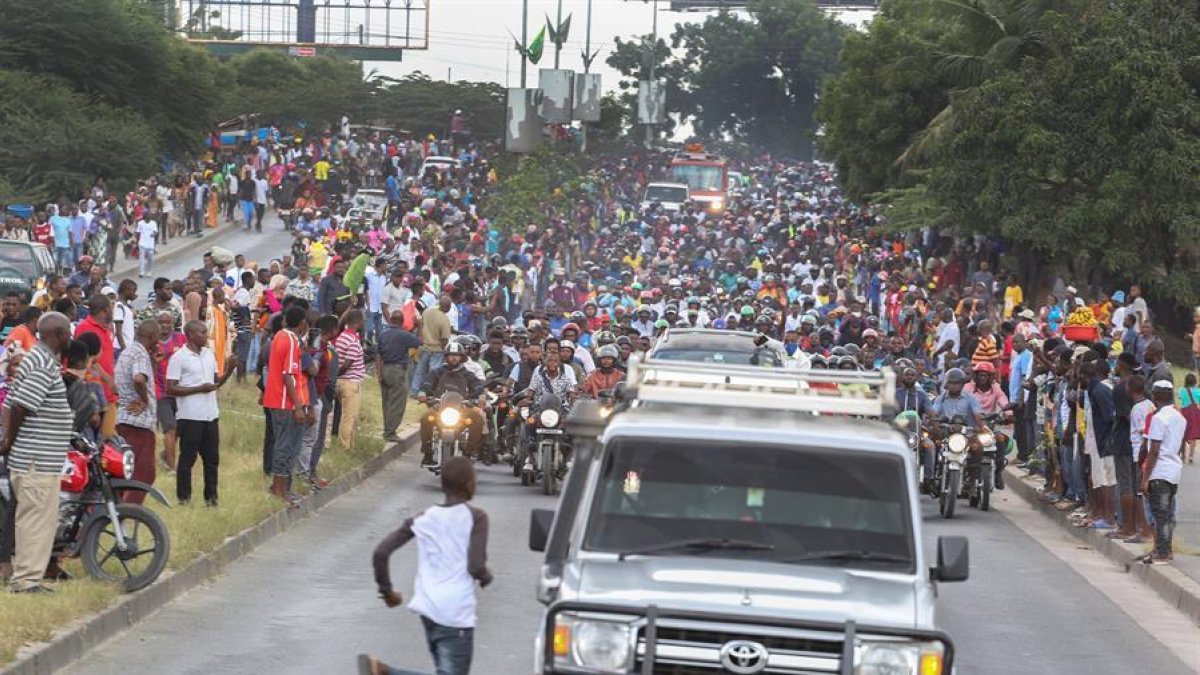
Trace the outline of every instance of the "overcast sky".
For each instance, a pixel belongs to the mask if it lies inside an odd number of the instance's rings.
[[[520,37],[521,0],[430,0],[429,51],[405,51],[403,63],[368,63],[367,68],[378,68],[382,74],[397,77],[419,70],[435,78],[450,77],[454,80],[488,80],[514,87],[519,86],[520,62],[509,33]],[[601,51],[593,63],[593,71],[602,73],[604,90],[614,89],[619,75],[603,63],[613,48],[614,35],[628,38],[649,33],[652,26],[652,5],[641,0],[592,0],[591,49]],[[583,71],[581,54],[585,42],[587,0],[562,0],[563,15],[572,14],[570,34],[561,54],[561,68]],[[667,37],[677,23],[705,20],[706,12],[679,13],[667,11],[668,0],[659,2],[659,35]],[[556,18],[557,0],[529,0],[529,35],[531,40],[547,17]],[[553,66],[553,46],[547,38],[545,52],[539,65],[529,67],[528,86],[537,87],[537,68]],[[843,19],[854,24],[868,20],[870,12],[852,12]]]

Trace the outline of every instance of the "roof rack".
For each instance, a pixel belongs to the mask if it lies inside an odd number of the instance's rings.
[[[640,402],[664,403],[857,416],[883,419],[892,416],[895,405],[895,373],[889,369],[868,373],[825,370],[797,370],[776,368],[643,359],[634,355],[628,363],[625,398]]]

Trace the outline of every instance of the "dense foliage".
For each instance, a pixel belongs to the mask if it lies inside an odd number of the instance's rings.
[[[637,80],[648,78],[651,60],[655,60],[656,78],[667,80],[667,108],[673,122],[691,122],[698,138],[708,140],[734,139],[780,155],[810,159],[816,127],[813,116],[818,89],[825,76],[837,69],[837,56],[847,28],[818,9],[810,0],[751,0],[745,15],[728,11],[717,12],[701,23],[677,25],[668,43],[661,39],[651,50],[649,35],[639,41],[615,40],[615,48],[606,62],[625,76],[619,84],[631,109],[636,103]]]
[[[837,163],[854,197],[874,197],[887,204],[895,228],[937,225],[961,232],[1000,235],[1011,243],[1027,273],[1051,264],[1075,277],[1107,282],[1138,281],[1151,287],[1154,296],[1183,305],[1200,299],[1200,207],[1195,198],[1200,185],[1200,20],[1196,3],[1162,3],[1151,0],[1117,0],[1113,2],[1005,0],[897,0],[886,5],[865,35],[848,40],[843,56],[846,71],[826,85],[820,116],[826,127],[824,148]]]

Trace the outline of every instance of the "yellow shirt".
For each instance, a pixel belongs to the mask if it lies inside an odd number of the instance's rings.
[[[1003,315],[1006,320],[1012,317],[1015,307],[1023,303],[1023,291],[1019,285],[1011,285],[1005,288],[1004,299],[1004,306]]]
[[[309,248],[309,267],[310,271],[314,270],[318,273],[323,272],[328,256],[328,249],[321,241],[317,240],[312,243]]]
[[[330,167],[330,163],[323,159],[313,164],[314,178],[319,181],[324,181],[328,180]]]

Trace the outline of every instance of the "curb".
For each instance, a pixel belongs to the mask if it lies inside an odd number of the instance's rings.
[[[92,616],[81,619],[57,634],[48,642],[21,649],[13,663],[0,670],[0,675],[49,675],[74,663],[99,644],[116,636],[188,591],[212,580],[223,573],[229,565],[299,522],[313,515],[325,505],[354,488],[418,444],[418,430],[414,427],[401,432],[401,440],[355,469],[333,481],[327,489],[303,499],[299,509],[274,513],[258,523],[229,538],[217,549],[196,559],[182,569],[166,575],[144,590],[122,597],[112,606]]]
[[[1200,627],[1200,584],[1171,565],[1145,565],[1135,559],[1144,553],[1141,547],[1106,538],[1103,531],[1075,527],[1070,524],[1066,513],[1059,511],[1039,498],[1039,491],[1044,484],[1042,478],[1036,475],[1028,476],[1013,468],[1006,468],[1006,486],[1014,493],[1021,497],[1033,508],[1053,520],[1068,534],[1108,558],[1140,582],[1153,590],[1167,602],[1181,612],[1196,625]]]

